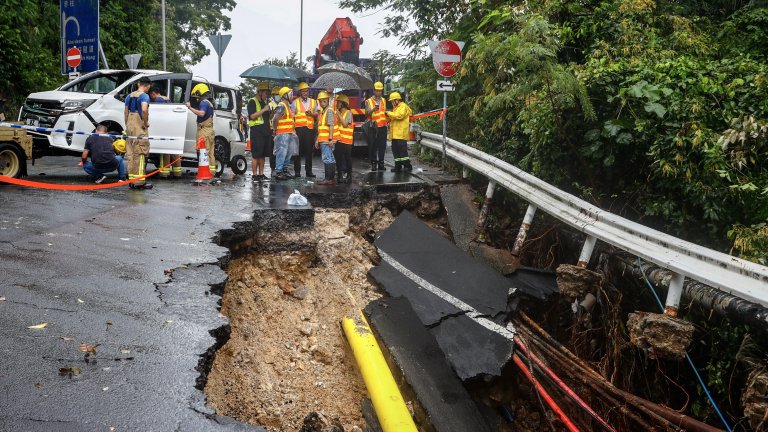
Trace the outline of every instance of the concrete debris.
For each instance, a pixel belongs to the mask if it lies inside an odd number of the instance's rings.
[[[595,293],[603,282],[603,275],[599,273],[578,266],[567,264],[561,264],[556,268],[557,278],[557,284],[562,295],[568,297],[578,299],[582,298],[589,292]]]
[[[743,394],[742,395],[741,402],[744,409],[744,414],[748,419],[751,428],[757,432],[764,432],[768,431],[768,371],[762,369],[752,370],[747,379],[747,383]]]
[[[291,295],[295,298],[299,300],[303,300],[306,298],[310,291],[308,287],[304,286],[294,291]]]
[[[323,414],[316,412],[312,412],[305,417],[301,428],[298,432],[344,432],[345,430],[337,417],[329,421]]]
[[[641,349],[647,350],[650,357],[660,359],[683,359],[687,349],[691,343],[694,330],[694,325],[684,320],[660,314],[642,312],[630,313],[627,324],[631,343]]]

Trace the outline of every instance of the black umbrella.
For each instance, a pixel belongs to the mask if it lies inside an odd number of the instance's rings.
[[[369,73],[364,69],[356,65],[344,62],[334,62],[322,66],[316,69],[322,74],[332,72],[340,72],[351,76],[359,84],[360,89],[367,90],[373,88],[373,81]]]
[[[322,75],[313,83],[312,88],[319,89],[325,89],[330,88],[348,90],[361,90],[361,88],[355,79],[349,75],[341,72],[330,72]]]

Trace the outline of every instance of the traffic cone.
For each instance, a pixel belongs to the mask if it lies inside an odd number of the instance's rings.
[[[415,125],[411,124],[409,126],[409,141],[416,141],[416,135],[415,131],[414,126]]]
[[[205,137],[200,137],[197,143],[197,148],[199,153],[198,160],[198,167],[197,174],[195,182],[200,182],[210,180],[214,178],[210,170],[210,166],[209,157],[206,145]]]
[[[249,139],[247,139],[246,144],[245,151],[251,151],[251,140]]]

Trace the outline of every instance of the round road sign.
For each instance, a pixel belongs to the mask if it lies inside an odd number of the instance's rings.
[[[432,54],[433,64],[437,72],[444,77],[451,77],[457,72],[462,59],[461,48],[454,40],[442,40],[436,44],[432,50]]]
[[[67,52],[67,63],[69,67],[73,68],[77,68],[81,63],[81,51],[76,47],[71,47]]]

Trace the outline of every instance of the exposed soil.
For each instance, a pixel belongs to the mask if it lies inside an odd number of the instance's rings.
[[[221,313],[229,317],[231,322],[231,338],[217,353],[205,390],[210,404],[221,414],[264,427],[271,431],[298,431],[307,415],[315,411],[328,419],[337,419],[346,431],[365,426],[359,403],[367,393],[340,328],[340,319],[358,313],[360,307],[379,297],[375,287],[366,277],[376,255],[374,247],[359,235],[349,230],[349,217],[346,213],[318,211],[315,216],[315,230],[293,234],[305,241],[315,235],[316,249],[310,252],[258,253],[232,260],[228,267],[229,279],[225,289]],[[386,223],[388,218],[384,215],[376,220]]]

